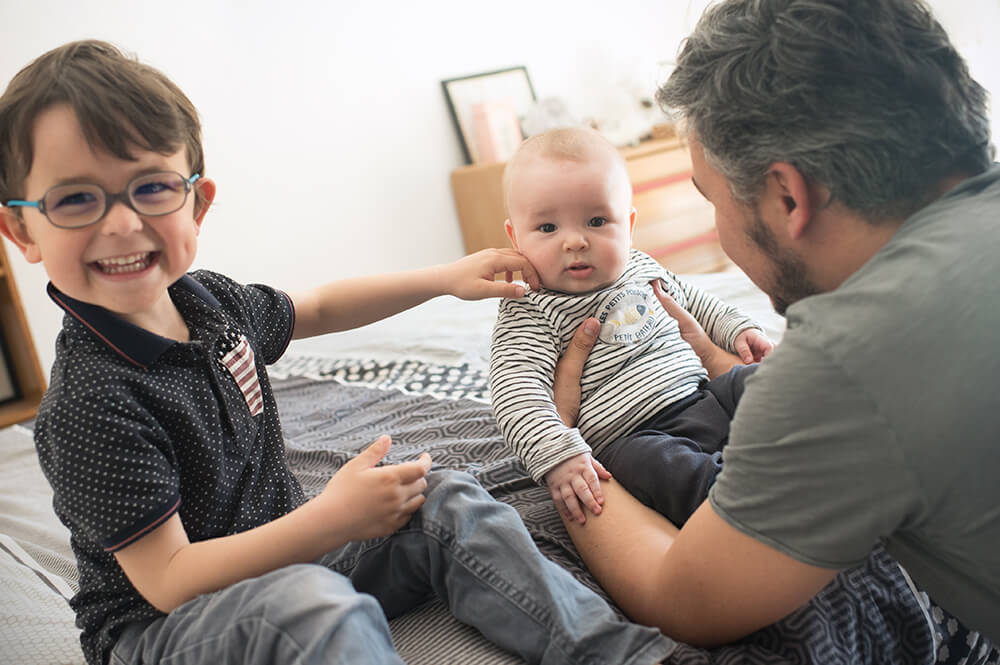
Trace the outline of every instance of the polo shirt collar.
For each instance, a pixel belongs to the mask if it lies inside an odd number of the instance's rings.
[[[127,321],[120,316],[102,307],[77,300],[61,292],[50,282],[47,287],[50,298],[68,314],[94,334],[114,351],[136,365],[146,368],[155,362],[176,341],[148,331]],[[196,296],[212,309],[219,309],[220,302],[201,284],[189,275],[184,275],[170,287],[183,289]]]

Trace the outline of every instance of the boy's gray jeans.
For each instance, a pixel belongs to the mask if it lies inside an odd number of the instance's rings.
[[[604,665],[659,662],[668,656],[675,645],[656,630],[621,621],[601,598],[539,553],[514,508],[493,499],[469,474],[447,471],[428,474],[427,501],[409,523],[389,537],[350,545],[324,556],[315,564],[293,565],[194,599],[151,623],[129,625],[113,650],[111,662],[117,665],[147,663],[179,664],[374,664],[403,662],[394,650],[386,618],[397,616],[437,595],[459,620],[476,628],[493,642],[532,663]]]

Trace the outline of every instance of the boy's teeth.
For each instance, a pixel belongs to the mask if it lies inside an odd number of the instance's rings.
[[[98,260],[97,263],[104,272],[113,274],[118,273],[130,272],[142,270],[148,266],[151,254],[146,252],[129,255]]]

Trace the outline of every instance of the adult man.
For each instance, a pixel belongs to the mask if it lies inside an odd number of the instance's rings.
[[[920,0],[728,0],[709,9],[681,49],[676,69],[658,93],[661,104],[676,111],[688,133],[695,185],[715,207],[720,242],[727,253],[788,317],[788,329],[781,343],[750,380],[733,422],[723,470],[706,501],[680,531],[608,483],[603,515],[567,526],[591,570],[633,619],[659,626],[667,635],[697,644],[713,644],[741,637],[790,613],[820,590],[839,570],[861,562],[878,541],[904,565],[916,583],[972,629],[1000,642],[1000,410],[998,404],[1000,305],[996,258],[1000,253],[1000,169],[992,160],[984,91],[971,77],[943,30]],[[589,342],[581,329],[558,370],[556,399],[566,420],[573,412],[575,381]]]

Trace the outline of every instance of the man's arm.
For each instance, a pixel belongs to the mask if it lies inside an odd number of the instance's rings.
[[[738,639],[789,614],[809,600],[833,578],[838,571],[804,564],[732,527],[705,502],[680,531],[661,515],[642,505],[613,480],[603,483],[605,502],[601,515],[590,517],[584,525],[564,519],[564,523],[591,573],[626,613],[637,622],[658,627],[670,637],[696,645],[711,646]],[[579,393],[579,376],[594,339],[580,328],[557,367],[554,386],[556,403],[564,415],[573,412],[573,395]]]

